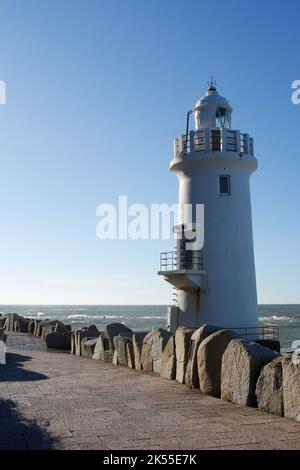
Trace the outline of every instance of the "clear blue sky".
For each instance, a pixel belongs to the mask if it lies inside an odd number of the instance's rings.
[[[130,202],[156,203],[177,201],[178,187],[176,178],[169,173],[169,162],[172,157],[172,139],[184,131],[186,112],[205,91],[207,80],[212,73],[217,79],[219,92],[229,99],[234,109],[233,126],[254,136],[259,168],[252,180],[253,220],[259,303],[300,303],[299,197],[300,153],[300,107],[291,103],[291,82],[300,78],[299,55],[299,26],[300,4],[297,0],[280,1],[136,0],[0,0],[0,78],[7,84],[7,104],[0,107],[1,217],[0,303],[167,304],[171,299],[171,288],[156,273],[159,261],[159,252],[173,248],[172,241],[101,241],[96,238],[96,207],[103,202],[116,202],[119,194],[127,194]]]

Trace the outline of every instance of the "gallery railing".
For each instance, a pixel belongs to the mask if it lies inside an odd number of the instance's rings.
[[[236,153],[241,157],[246,155],[250,156],[254,156],[254,148],[253,139],[247,134],[240,133],[240,131],[228,129],[217,128],[215,129],[204,129],[195,131],[191,131],[187,134],[183,134],[174,140],[174,150],[175,158],[181,158],[185,155],[194,152],[232,152]]]
[[[185,269],[198,270],[203,270],[203,252],[200,250],[176,250],[178,251],[162,252],[160,255],[160,271],[173,271]]]

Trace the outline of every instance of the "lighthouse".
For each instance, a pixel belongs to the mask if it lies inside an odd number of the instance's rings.
[[[257,297],[253,241],[251,204],[249,179],[257,167],[257,160],[254,155],[253,139],[248,135],[232,128],[231,122],[232,108],[229,102],[217,92],[215,81],[211,78],[207,91],[196,103],[195,107],[187,113],[186,132],[174,140],[174,157],[170,164],[171,171],[177,176],[179,183],[179,206],[181,210],[182,218],[174,229],[177,235],[177,245],[174,251],[161,253],[159,273],[173,286],[173,303],[168,312],[168,327],[172,333],[179,326],[196,328],[207,323],[229,328],[257,327],[258,323]],[[204,242],[200,249],[192,249],[185,235],[187,229],[196,230],[195,206],[200,205],[204,208],[204,222],[203,226]],[[187,220],[187,213],[182,209],[187,205],[192,207],[192,220]],[[194,126],[189,125],[193,116]]]

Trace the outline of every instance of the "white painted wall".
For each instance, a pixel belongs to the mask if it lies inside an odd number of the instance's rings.
[[[198,293],[180,290],[178,294],[179,311],[177,313],[177,324],[195,327],[208,323],[228,327],[255,327],[258,323],[256,281],[253,247],[252,220],[249,181],[250,175],[257,167],[257,160],[252,156],[240,157],[237,153],[223,152],[195,152],[180,158],[175,158],[171,163],[171,169],[177,176],[179,180],[179,204],[195,204],[200,203],[205,205],[205,225],[204,230],[205,236],[204,249],[204,267],[207,271],[207,292]],[[222,174],[231,176],[231,195],[219,195],[219,178]]]

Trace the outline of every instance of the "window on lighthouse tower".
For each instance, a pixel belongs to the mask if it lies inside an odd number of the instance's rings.
[[[231,194],[230,179],[230,175],[221,175],[223,176],[219,176],[219,193],[223,195],[229,195]]]

